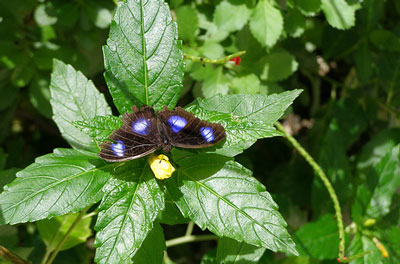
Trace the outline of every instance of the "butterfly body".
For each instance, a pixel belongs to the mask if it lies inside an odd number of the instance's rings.
[[[211,146],[225,139],[225,131],[222,125],[201,120],[195,117],[190,113],[179,107],[171,111],[166,107],[158,112],[156,117],[153,107],[146,106],[140,107],[132,106],[133,113],[125,113],[122,118],[123,125],[112,133],[109,138],[113,142],[107,141],[103,142],[100,146],[101,150],[99,156],[103,159],[110,162],[119,162],[139,158],[147,155],[155,151],[160,148],[167,152],[171,151],[172,146],[184,148],[202,148]]]

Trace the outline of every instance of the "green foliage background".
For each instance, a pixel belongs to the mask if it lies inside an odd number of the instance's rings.
[[[120,124],[118,119],[91,118],[128,111],[131,104],[148,103],[158,109],[162,106],[158,86],[165,86],[169,104],[187,105],[195,98],[229,95],[231,99],[246,102],[252,98],[298,89],[304,90],[287,112],[283,123],[309,152],[326,173],[339,197],[346,228],[346,255],[353,256],[366,251],[370,253],[350,263],[400,263],[400,196],[400,153],[400,95],[400,2],[375,0],[278,0],[168,1],[173,19],[177,22],[183,53],[213,59],[217,59],[242,50],[247,51],[238,67],[234,63],[212,64],[184,60],[185,65],[169,63],[168,59],[163,60],[166,74],[160,77],[148,96],[137,92],[142,87],[117,66],[121,64],[140,65],[140,54],[125,53],[125,58],[113,56],[122,28],[134,28],[137,22],[119,23],[124,10],[112,20],[118,3],[109,0],[57,1],[14,0],[0,2],[0,190],[14,179],[16,172],[35,162],[18,175],[30,178],[40,166],[63,163],[66,175],[77,173],[74,167],[77,163],[84,172],[104,166],[104,171],[76,181],[91,182],[97,189],[106,184],[108,170],[102,161],[88,162],[87,158],[108,133]],[[217,243],[210,241],[167,248],[170,258],[178,263],[337,263],[339,238],[332,203],[324,186],[303,158],[281,137],[258,140],[280,134],[270,126],[275,121],[271,113],[265,113],[267,125],[260,130],[261,115],[249,120],[245,128],[231,121],[229,103],[217,106],[213,99],[199,99],[187,109],[207,120],[224,120],[232,133],[229,143],[218,154],[234,156],[237,163],[228,164],[222,171],[240,171],[247,176],[250,168],[255,178],[262,183],[278,205],[300,256],[279,256],[271,251],[224,237]],[[61,238],[55,232],[65,233],[78,214],[11,226],[0,226],[0,244],[33,263],[40,263],[46,249],[53,248]],[[93,259],[94,230],[101,230],[112,221],[106,217],[107,205],[120,198],[110,194],[103,199],[98,217],[93,215],[80,222],[54,263],[90,263]],[[64,94],[87,101],[79,102],[90,107],[78,113],[91,113],[78,123],[65,117]],[[161,216],[166,240],[180,236],[185,232],[185,227],[164,225],[170,223],[186,223],[187,219],[177,212]],[[141,247],[162,249],[166,246],[158,239],[163,232],[157,222]],[[101,192],[86,192],[82,189],[82,197],[75,209],[83,209],[101,198]],[[54,58],[58,59],[52,79],[60,78],[62,72],[68,75],[63,86],[52,85],[50,94],[50,77]],[[190,166],[202,162],[211,168],[214,160],[194,156],[185,162]],[[73,79],[94,97],[84,97],[81,90],[65,90]],[[121,94],[120,86],[130,87],[136,96],[128,98]],[[121,168],[120,175],[140,169],[140,163]],[[196,223],[205,228],[207,215],[196,215]],[[51,210],[69,212],[69,204],[60,204]],[[43,215],[33,212],[24,221],[42,219]],[[390,257],[384,258],[378,243],[383,244]],[[177,88],[182,69],[184,73],[183,87]],[[96,243],[105,243],[107,236],[98,235]],[[177,55],[170,61],[179,61],[180,49],[172,52]],[[108,187],[119,186],[121,179],[115,179]],[[104,255],[101,247],[97,251],[99,263]],[[245,129],[248,133],[243,141],[238,134]],[[123,181],[127,188],[135,188],[135,183]],[[84,151],[60,149],[69,145]],[[159,196],[157,201],[168,201],[174,198]],[[94,109],[91,100],[103,103]],[[36,183],[25,181],[26,189]],[[216,115],[213,110],[223,112],[227,115]],[[193,234],[204,234],[197,227]],[[105,98],[97,93],[96,88],[105,94]],[[143,251],[134,256],[140,259]],[[103,52],[108,56],[103,63]],[[148,219],[156,217],[149,212]],[[0,257],[0,263],[9,263]],[[183,92],[168,93],[177,89]]]

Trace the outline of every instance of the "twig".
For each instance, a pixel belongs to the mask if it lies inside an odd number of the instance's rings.
[[[5,258],[6,259],[10,261],[14,264],[28,264],[31,263],[27,261],[14,254],[4,247],[2,246],[0,246],[0,256]]]
[[[215,235],[189,235],[191,236],[186,236],[180,237],[166,241],[166,244],[167,248],[170,247],[182,244],[193,242],[204,241],[211,240],[215,240],[220,239]]]
[[[185,53],[184,56],[184,58],[197,62],[215,64],[224,64],[229,61],[229,60],[242,55],[246,53],[246,51],[240,51],[238,52],[225,57],[217,59],[211,59],[202,57],[194,56],[189,55]]]

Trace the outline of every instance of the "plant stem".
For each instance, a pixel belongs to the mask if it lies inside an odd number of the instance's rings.
[[[192,56],[185,53],[184,56],[184,58],[197,62],[215,64],[223,64],[229,61],[229,60],[242,55],[246,53],[246,51],[240,51],[238,52],[225,57],[218,59],[212,59],[195,56]]]
[[[51,255],[48,261],[47,260],[47,264],[51,264],[54,260],[58,254],[61,248],[73,230],[82,219],[85,215],[89,207],[83,210],[82,210],[78,216],[72,224],[59,243]]]
[[[184,236],[173,239],[166,241],[166,244],[167,248],[170,247],[182,244],[193,242],[203,241],[212,240],[217,240],[218,238],[218,236],[214,235],[190,235],[188,236]]]
[[[194,226],[194,222],[192,221],[191,220],[188,224],[187,229],[185,235],[186,236],[190,236],[192,233]]]
[[[31,263],[27,261],[14,254],[4,247],[2,246],[0,246],[0,256],[10,261],[14,264],[28,264]]]
[[[315,161],[311,156],[299,143],[295,138],[288,134],[281,123],[277,122],[276,121],[275,126],[282,132],[283,132],[288,141],[292,144],[295,149],[301,154],[310,165],[320,178],[324,184],[333,202],[335,211],[336,217],[339,233],[339,258],[341,262],[345,261],[344,253],[345,247],[345,239],[343,221],[342,217],[341,208],[336,194],[331,184],[326,175],[319,165]]]

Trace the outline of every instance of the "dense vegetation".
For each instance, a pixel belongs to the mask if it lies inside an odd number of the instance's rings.
[[[354,263],[400,263],[400,2],[376,0],[221,0],[172,0],[165,3],[161,0],[96,0],[55,1],[13,0],[0,3],[0,263],[162,263]],[[120,115],[130,110],[131,106],[145,104],[160,110],[165,104],[172,109],[178,104],[201,119],[222,124],[227,132],[227,140],[215,147],[198,150],[173,149],[168,164],[177,169],[170,179],[156,180],[146,158],[120,163],[108,163],[98,157],[99,144],[121,125]]]

